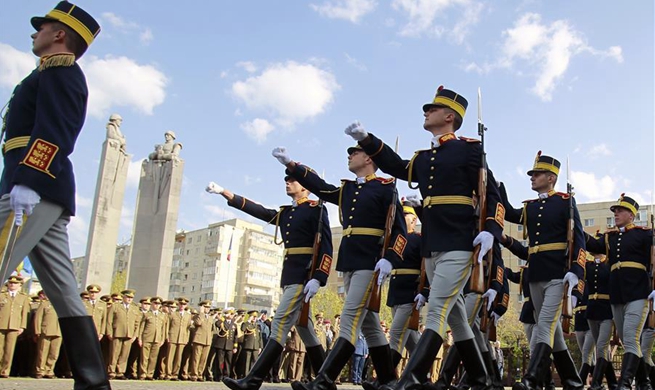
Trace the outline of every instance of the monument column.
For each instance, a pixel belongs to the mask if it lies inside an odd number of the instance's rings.
[[[132,247],[127,278],[127,286],[136,290],[139,296],[152,296],[169,297],[170,276],[184,167],[184,161],[178,157],[183,144],[175,142],[176,137],[174,132],[168,130],[165,134],[166,142],[155,147],[155,151],[142,164],[132,237]]]
[[[121,214],[128,169],[131,156],[127,154],[125,149],[126,141],[120,130],[123,118],[117,114],[112,114],[106,127],[107,131],[106,138],[102,146],[102,151],[88,236],[81,289],[92,283],[100,285],[103,292],[110,292],[117,243],[120,225]]]

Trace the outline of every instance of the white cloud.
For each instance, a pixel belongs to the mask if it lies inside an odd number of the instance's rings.
[[[218,221],[222,221],[239,217],[232,209],[211,204],[206,204],[202,207],[207,213],[205,214],[207,218],[208,223],[214,223]],[[243,215],[240,217],[243,218]]]
[[[126,183],[126,188],[138,188],[140,178],[142,163],[143,160],[138,160],[134,161],[130,161],[128,168],[127,178]]]
[[[246,105],[251,110],[268,113],[277,124],[285,127],[290,127],[323,113],[333,101],[335,92],[340,89],[333,74],[312,64],[303,64],[292,61],[273,64],[266,68],[260,75],[251,77],[243,81],[235,82],[232,86],[232,94]]]
[[[140,26],[138,23],[124,19],[124,18],[111,12],[106,12],[101,15],[102,22],[106,21],[108,23],[100,23],[105,25],[109,25],[119,32],[127,35],[138,34],[140,42],[145,45],[147,45],[155,38],[150,28]]]
[[[32,53],[28,53],[20,51],[7,44],[0,43],[0,87],[13,88],[36,67],[37,60]]]
[[[604,58],[612,58],[619,63],[623,62],[622,49],[618,46],[613,46],[606,50],[600,50],[589,46],[583,34],[577,30],[566,20],[557,20],[549,24],[542,22],[541,15],[534,13],[526,13],[517,20],[512,28],[507,29],[502,33],[503,39],[499,55],[495,62],[479,65],[473,62],[465,65],[464,70],[485,73],[498,68],[512,69],[521,74],[525,71],[516,68],[518,63],[528,65],[528,73],[536,79],[530,91],[545,101],[551,101],[553,93],[565,74],[573,57],[585,53]]]
[[[367,65],[365,65],[355,58],[351,57],[348,53],[344,53],[345,56],[348,63],[355,67],[357,69],[364,72],[368,70],[366,66]]]
[[[608,156],[612,155],[612,153],[608,146],[606,144],[602,143],[602,144],[592,146],[590,150],[588,150],[587,155],[587,156],[591,157]]]
[[[259,144],[261,144],[266,141],[268,134],[272,132],[275,128],[271,123],[264,119],[257,118],[252,121],[243,123],[242,123],[240,127],[250,138],[254,140]]]
[[[597,178],[595,174],[581,171],[571,171],[571,183],[574,187],[574,193],[576,193],[577,202],[579,203],[609,201],[614,200],[617,196],[617,179],[607,175]]]
[[[68,227],[68,231],[71,256],[80,256],[85,254],[88,235],[88,225],[86,221],[89,217],[80,215],[72,216]]]
[[[88,208],[92,207],[93,203],[93,199],[84,197],[76,193],[75,196],[75,203],[78,209],[79,208]]]
[[[407,17],[408,21],[398,32],[402,36],[418,38],[423,36],[435,38],[446,36],[453,42],[458,44],[462,44],[468,35],[471,27],[478,23],[484,6],[482,2],[474,0],[395,0],[391,3],[393,9],[402,13]],[[452,19],[457,20],[457,24],[450,26],[442,25],[438,20],[440,17],[445,19]],[[457,14],[450,18],[448,18],[448,10],[457,8]]]
[[[256,183],[260,183],[262,181],[261,177],[253,177],[245,174],[244,181],[246,185],[251,185]]]
[[[120,223],[124,230],[131,232],[133,226],[134,218],[134,208],[130,207],[125,201],[121,210],[121,216]]]
[[[103,59],[91,56],[80,61],[87,77],[89,88],[89,104],[88,108],[89,114],[99,118],[103,118],[108,116],[110,109],[117,107],[130,107],[146,115],[152,115],[155,107],[163,103],[166,96],[165,88],[169,80],[165,74],[150,65],[141,65],[127,57],[114,57],[108,56]]]
[[[137,28],[139,25],[133,22],[129,22],[125,20],[119,16],[111,12],[105,12],[100,16],[107,22],[114,27],[118,29],[130,29]]]
[[[147,28],[140,34],[140,36],[139,37],[141,42],[145,45],[148,45],[154,38],[154,36],[151,29]]]
[[[374,0],[329,0],[320,5],[310,4],[311,8],[323,16],[330,18],[347,20],[353,23],[357,23],[367,14],[373,11],[377,6],[377,2]]]
[[[242,68],[249,73],[254,73],[257,71],[257,67],[256,66],[253,62],[249,61],[241,61],[236,64],[237,67],[241,67]]]

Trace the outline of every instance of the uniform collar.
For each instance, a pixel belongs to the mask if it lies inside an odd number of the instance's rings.
[[[303,197],[296,201],[297,200],[293,200],[292,202],[292,206],[295,207],[296,207],[304,203],[309,201],[310,200],[306,197]]]
[[[538,195],[539,199],[545,199],[555,194],[557,192],[554,190],[549,190],[548,192],[544,193],[539,193]]]
[[[454,133],[448,133],[438,136],[434,136],[431,140],[432,147],[437,148],[449,141],[457,139],[457,138]]]
[[[628,231],[632,229],[636,226],[634,223],[629,223],[628,225],[619,228],[619,231],[622,232]]]
[[[375,179],[377,177],[375,173],[373,173],[363,177],[357,177],[356,180],[357,184],[362,184]]]

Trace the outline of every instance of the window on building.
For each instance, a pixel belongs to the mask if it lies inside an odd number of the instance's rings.
[[[189,255],[190,251],[191,250],[186,250],[186,255]]]
[[[185,263],[184,267],[187,268],[189,267],[190,263],[189,262],[185,262]]]
[[[183,285],[182,290],[182,292],[185,292],[185,288]]]
[[[193,242],[193,238],[191,237],[189,237],[187,243],[190,244]]]
[[[190,291],[194,292],[195,290],[195,286],[196,285],[192,286],[192,290]]]
[[[584,226],[587,227],[594,226],[595,224],[595,220],[592,218],[588,218],[590,219],[584,219]]]
[[[184,274],[183,280],[186,281],[188,280],[188,274]]]
[[[523,225],[517,225],[517,229],[519,232],[523,231]]]
[[[339,271],[338,270],[337,275],[340,279],[341,278],[343,277],[343,272]]]
[[[345,286],[339,286],[338,289],[338,294],[345,294]]]
[[[202,235],[199,235],[197,238],[197,242],[201,242],[202,240]]]
[[[609,227],[613,227],[615,226],[615,222],[614,217],[608,217],[606,220],[606,225]]]
[[[636,215],[635,216],[635,221],[647,221],[647,213],[644,209],[644,211],[638,211]]]

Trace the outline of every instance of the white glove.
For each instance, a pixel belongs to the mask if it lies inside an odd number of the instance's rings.
[[[206,192],[214,194],[222,194],[224,190],[225,189],[221,186],[213,182],[210,182],[207,186],[205,190]]]
[[[410,206],[413,207],[419,207],[421,206],[421,202],[418,195],[414,194],[411,194],[405,198],[406,203]]]
[[[494,325],[498,325],[499,320],[500,322],[501,316],[494,312],[492,312],[490,316],[492,320]]]
[[[486,310],[488,311],[490,310],[497,295],[497,291],[493,289],[489,288],[482,296],[482,298],[488,298],[487,302],[487,306]]]
[[[12,189],[10,193],[10,206],[15,214],[15,220],[16,226],[21,226],[23,222],[23,215],[28,216],[32,214],[34,208],[41,200],[39,194],[27,186],[19,184],[16,184]]]
[[[291,162],[292,160],[287,152],[286,147],[277,147],[273,149],[272,154],[281,164],[285,165]]]
[[[392,270],[392,265],[389,261],[384,258],[381,258],[376,264],[374,271],[379,271],[379,274],[377,283],[378,285],[382,285],[384,281],[390,274]]]
[[[648,299],[648,300],[652,302],[654,309],[655,307],[655,290],[654,290],[649,294]]]
[[[419,310],[424,306],[426,302],[426,298],[421,294],[419,292],[414,299],[414,302],[416,302],[416,309]]]
[[[486,231],[481,231],[476,237],[473,242],[473,246],[477,246],[479,243],[481,246],[479,254],[478,259],[477,258],[478,263],[482,263],[484,257],[489,251],[493,247],[494,238],[492,234]]]
[[[364,128],[359,121],[355,121],[345,129],[344,133],[350,136],[356,141],[361,141],[367,138],[368,137],[368,133],[367,132]]]
[[[572,293],[572,290],[576,287],[577,287],[579,281],[578,276],[571,272],[567,272],[564,277],[563,281],[565,282],[563,283],[568,283],[568,290],[567,292],[570,297]]]
[[[571,296],[572,307],[575,308],[577,304],[577,297],[575,296]]]
[[[315,279],[310,279],[312,280],[308,281],[304,288],[305,300],[305,302],[309,302],[309,301],[318,291],[320,287],[320,283],[319,281]]]

